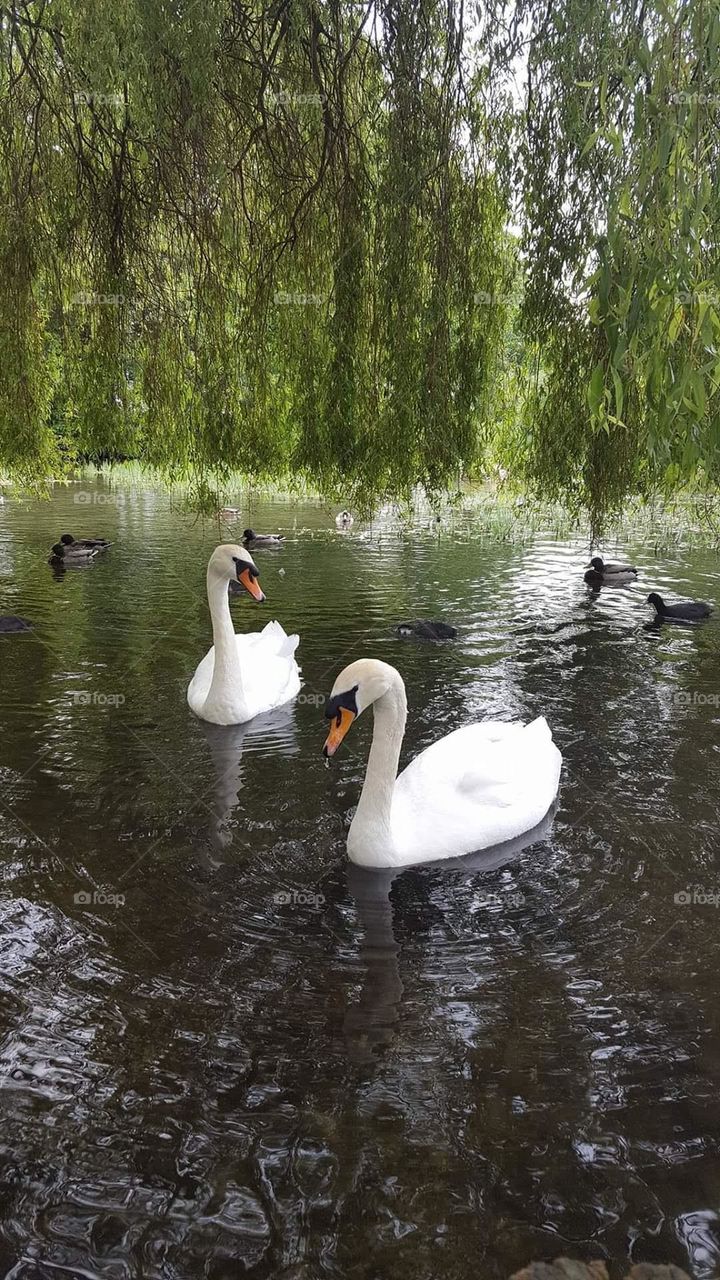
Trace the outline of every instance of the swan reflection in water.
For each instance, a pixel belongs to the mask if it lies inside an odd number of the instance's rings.
[[[391,893],[395,879],[409,874],[422,875],[427,867],[454,872],[452,879],[478,877],[478,891],[483,890],[480,877],[512,862],[532,846],[544,842],[549,838],[556,808],[555,804],[542,821],[528,832],[504,843],[461,858],[447,859],[417,867],[371,869],[348,862],[348,887],[356,907],[358,924],[362,933],[360,955],[365,971],[358,1002],[348,1008],[344,1021],[344,1032],[348,1057],[358,1063],[372,1063],[380,1051],[389,1047],[394,1037],[404,988],[400,972],[400,944],[396,941]]]
[[[234,812],[238,805],[243,782],[242,756],[246,750],[277,758],[292,756],[299,753],[296,731],[294,702],[290,702],[239,725],[223,726],[204,721],[199,721],[209,746],[216,778],[214,792],[207,800],[211,815],[209,832],[212,846],[219,851],[227,849],[233,842]]]

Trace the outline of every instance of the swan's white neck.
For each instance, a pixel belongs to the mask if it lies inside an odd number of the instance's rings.
[[[228,579],[208,569],[207,578],[207,594],[211,614],[214,646],[214,664],[211,684],[206,701],[214,700],[229,693],[236,702],[238,695],[244,696],[241,667],[237,650],[236,638],[229,606],[228,591]]]
[[[396,677],[387,690],[373,705],[374,717],[374,733],[363,788],[348,838],[348,849],[353,860],[368,865],[386,865],[394,850],[391,826],[392,803],[400,753],[405,729],[407,706],[404,684],[399,674],[395,673]]]

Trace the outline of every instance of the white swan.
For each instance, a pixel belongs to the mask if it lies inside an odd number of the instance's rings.
[[[258,581],[258,570],[246,548],[229,543],[216,548],[209,560],[207,572],[207,592],[212,620],[214,645],[199,664],[187,691],[188,705],[201,719],[222,725],[239,724],[282,705],[295,697],[300,688],[299,670],[293,655],[300,640],[297,635],[288,636],[278,621],[269,622],[261,632],[242,635],[235,633],[228,602],[228,583],[238,580],[256,601],[262,602],[265,598]]]
[[[466,854],[507,841],[531,829],[543,819],[557,794],[562,760],[544,717],[527,724],[490,721],[472,724],[455,730],[426,749],[397,778],[397,767],[404,733],[407,708],[404,683],[395,668],[379,660],[361,659],[347,666],[336,680],[324,714],[333,722],[324,747],[325,757],[333,755],[356,716],[374,703],[374,732],[362,793],[347,837],[349,859],[361,865],[379,867],[411,865]]]

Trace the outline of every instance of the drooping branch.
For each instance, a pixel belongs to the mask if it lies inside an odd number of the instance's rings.
[[[590,507],[596,520],[630,493],[720,474],[718,218],[719,0],[487,1],[470,14],[461,0],[279,0],[268,6],[229,0],[178,0],[171,8],[132,0],[100,0],[90,11],[78,0],[24,0],[8,11],[0,29],[0,249],[4,266],[0,329],[6,359],[0,379],[0,464],[27,479],[69,466],[77,453],[136,456],[194,477],[203,491],[233,468],[260,475],[294,472],[368,502],[382,494],[406,495],[417,482],[438,490],[476,466],[488,448],[531,486]]]

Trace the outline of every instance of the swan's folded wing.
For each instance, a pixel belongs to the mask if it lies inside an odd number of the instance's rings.
[[[551,732],[546,720],[541,717],[527,725],[517,724],[512,726],[515,732],[502,735],[488,744],[489,750],[478,753],[457,780],[458,791],[465,797],[483,804],[495,804],[502,808],[514,805],[534,787],[538,759],[549,760],[555,756]]]
[[[244,693],[248,708],[254,714],[261,710],[265,711],[281,705],[296,695],[300,688],[300,672],[293,655],[300,640],[297,635],[288,636],[278,622],[274,621],[267,624],[261,632],[236,637],[242,668]]]
[[[187,694],[187,701],[193,709],[202,704],[208,693],[212,679],[214,667],[214,645],[198,665],[188,687]]]
[[[401,791],[421,796],[429,787],[434,793],[447,786],[472,790],[502,785],[507,777],[504,751],[500,763],[498,759],[498,748],[521,727],[497,722],[486,722],[460,728],[434,743],[416,757],[398,777],[396,786]]]
[[[500,844],[532,829],[546,814],[556,796],[562,760],[546,723],[541,719],[528,726],[488,722],[459,729],[421,753],[397,779],[392,803],[392,829],[400,864],[445,858]]]
[[[278,651],[278,656],[287,659],[291,659],[295,653],[299,644],[299,634],[293,634],[291,635],[285,635],[281,643],[281,647]]]
[[[299,636],[295,634],[288,636],[280,623],[273,619],[261,631],[235,637],[244,646],[260,649],[265,653],[273,654],[286,659],[291,659],[299,643]]]
[[[544,757],[552,746],[552,735],[546,721],[540,718],[529,725],[503,722],[483,722],[458,729],[432,745],[419,755],[398,778],[396,788],[399,796],[408,801],[447,791],[454,793],[458,801],[485,807],[510,808],[533,787],[533,765],[541,752]]]

